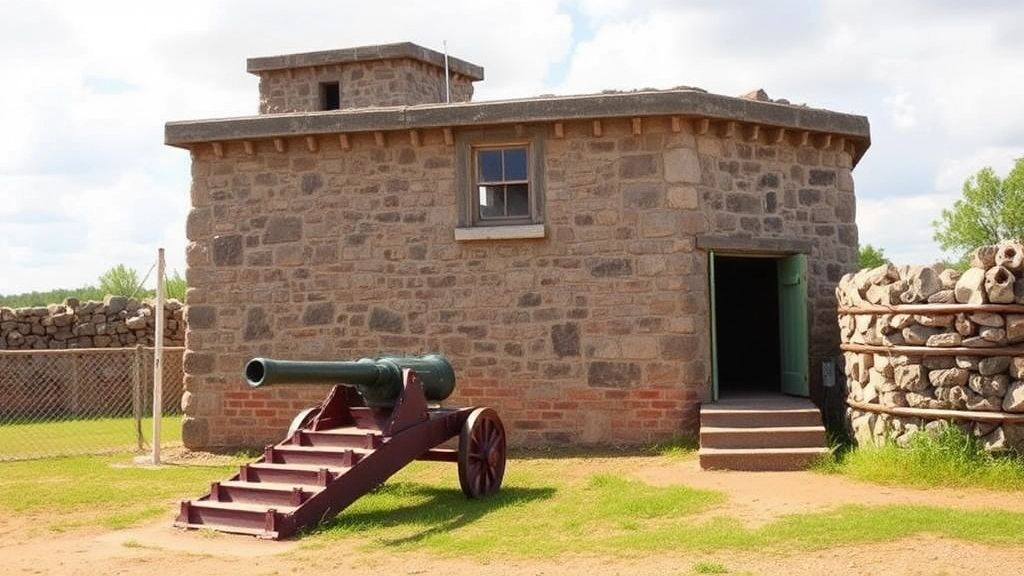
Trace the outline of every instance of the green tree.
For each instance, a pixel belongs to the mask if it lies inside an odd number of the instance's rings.
[[[123,296],[131,298],[146,295],[142,289],[140,279],[137,271],[122,264],[119,264],[104,273],[99,277],[99,287],[102,293],[106,295]]]
[[[952,208],[942,211],[940,220],[933,221],[934,239],[943,251],[953,251],[960,260],[967,258],[975,248],[1008,239],[1024,237],[1024,158],[1019,158],[1004,180],[989,167],[982,168],[978,173],[966,180],[963,187],[963,198],[955,202]]]
[[[181,302],[185,302],[185,296],[187,287],[185,278],[176,270],[171,276],[165,278],[164,290],[166,299],[175,299]]]
[[[860,246],[858,255],[860,268],[865,269],[875,268],[881,265],[888,263],[889,259],[886,257],[882,248],[877,248],[870,244]]]
[[[14,308],[41,306],[46,306],[50,304],[58,304],[64,302],[68,298],[75,298],[83,302],[91,300],[98,301],[102,300],[103,296],[98,289],[92,286],[87,286],[77,289],[56,289],[43,292],[37,291],[7,295],[0,295],[0,306]]]

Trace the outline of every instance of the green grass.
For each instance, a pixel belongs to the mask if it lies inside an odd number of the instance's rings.
[[[891,442],[878,447],[866,446],[843,452],[833,462],[825,462],[818,469],[822,471],[842,474],[855,479],[882,484],[927,488],[933,487],[978,488],[1006,491],[1024,490],[1024,458],[1012,455],[995,456],[986,452],[976,438],[966,435],[956,426],[948,426],[936,435],[921,433],[915,435],[907,448],[902,448]]]
[[[969,511],[920,506],[847,506],[823,513],[789,515],[757,528],[746,527],[739,519],[715,513],[714,506],[725,499],[725,494],[679,486],[656,487],[629,478],[629,471],[608,458],[608,471],[577,477],[572,467],[583,460],[576,457],[511,461],[505,486],[494,499],[467,502],[449,478],[437,478],[439,464],[415,464],[388,484],[356,502],[351,508],[305,535],[304,548],[313,551],[322,550],[338,539],[357,542],[366,551],[424,550],[440,556],[483,558],[551,558],[567,552],[626,557],[684,552],[714,553],[722,550],[800,552],[851,544],[883,542],[923,533],[995,545],[1014,545],[1024,531],[1024,514],[995,510]]]
[[[655,444],[644,450],[645,453],[673,458],[681,458],[686,457],[696,452],[699,447],[699,439],[696,435],[690,434],[677,436],[666,443]]]
[[[590,493],[581,489],[574,490],[511,488],[492,502],[464,502],[459,505],[449,499],[461,496],[444,494],[433,489],[402,484],[362,499],[355,510],[349,510],[313,533],[306,545],[317,550],[337,538],[356,541],[367,551],[424,550],[446,557],[555,557],[567,551],[584,554],[630,556],[687,552],[713,553],[725,550],[794,552],[826,549],[842,545],[883,542],[923,533],[989,544],[1014,545],[1024,531],[1024,514],[996,511],[968,511],[916,506],[845,507],[826,513],[790,515],[758,528],[746,528],[738,519],[726,516],[696,517],[689,510],[705,510],[717,495],[679,487],[657,488],[629,483],[630,494]],[[662,503],[652,506],[638,501],[652,495]],[[613,512],[642,507],[644,514]]]
[[[54,455],[82,454],[125,451],[137,448],[135,420],[129,417],[53,421],[30,423],[10,423],[0,424],[0,461]],[[173,443],[182,441],[178,416],[164,416],[161,432],[161,443]],[[143,437],[148,444],[152,437],[152,417],[141,420]]]
[[[491,499],[467,500],[459,489],[454,465],[443,463],[415,462],[336,517],[306,532],[297,555],[326,553],[339,539],[368,552],[418,551],[443,557],[494,558],[553,558],[567,553],[631,558],[647,555],[730,551],[798,553],[841,546],[889,542],[920,533],[992,545],[1017,546],[1024,531],[1024,514],[1000,510],[968,510],[922,506],[846,506],[825,512],[787,515],[762,526],[748,527],[740,519],[715,511],[727,495],[680,485],[654,486],[632,477],[637,467],[658,466],[686,457],[668,449],[667,455],[622,458],[613,455],[541,456],[511,459],[502,491]],[[202,496],[211,481],[227,478],[238,468],[234,466],[145,468],[126,465],[130,455],[57,458],[0,464],[0,511],[29,519],[28,524],[58,531],[81,526],[126,527],[157,517],[173,518],[178,500]],[[725,565],[699,562],[690,571],[702,574],[728,573]],[[960,452],[962,458],[975,463],[973,452]],[[953,440],[943,439],[948,452]],[[955,468],[964,475],[972,468]]]
[[[578,459],[569,458],[539,459],[511,463],[504,485],[497,496],[483,500],[466,500],[454,482],[454,469],[419,463],[408,467],[393,481],[358,501],[342,514],[314,531],[313,542],[357,538],[378,547],[408,549],[425,547],[449,555],[485,556],[489,554],[551,556],[581,546],[602,534],[642,531],[703,510],[725,499],[724,494],[680,486],[660,488],[624,478],[614,471],[582,477],[558,472],[560,463],[571,467]],[[437,478],[439,471],[448,468],[442,481]]]
[[[703,562],[698,562],[693,565],[692,572],[696,574],[728,574],[729,570],[723,565],[719,563]]]
[[[238,468],[234,466],[180,466],[140,467],[131,465],[131,454],[98,456],[80,456],[0,463],[0,511],[41,519],[43,527],[57,531],[80,526],[95,525],[116,529],[137,524],[141,521],[172,513],[174,502],[179,499],[197,497],[207,490],[211,481],[224,478]]]

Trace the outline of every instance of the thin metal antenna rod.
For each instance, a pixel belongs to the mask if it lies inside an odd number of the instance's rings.
[[[447,42],[445,39],[443,42],[444,55],[445,69],[445,81],[446,99],[446,103],[450,103],[451,99],[450,83],[449,66],[449,59],[447,49]]]

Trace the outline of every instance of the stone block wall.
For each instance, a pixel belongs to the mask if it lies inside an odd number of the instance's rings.
[[[362,61],[292,69],[263,71],[259,73],[260,114],[299,112],[313,112],[322,110],[320,88],[321,83],[338,82],[340,89],[340,108],[344,109],[442,103],[446,101],[444,68],[411,59]],[[469,101],[473,93],[473,79],[452,71],[449,83],[452,103]]]
[[[941,426],[950,419],[981,440],[989,450],[1024,449],[1024,295],[1024,248],[1017,241],[979,248],[971,268],[964,273],[938,265],[924,267],[887,265],[845,276],[837,288],[837,298],[841,304],[839,320],[843,342],[848,403],[848,423],[858,443],[876,443],[893,440],[905,445],[916,432]]]
[[[804,241],[809,242],[807,286],[809,329],[809,373],[811,397],[822,400],[820,365],[836,356],[839,344],[839,334],[834,325],[836,311],[835,286],[844,274],[857,269],[858,232],[855,219],[856,207],[852,169],[853,161],[849,151],[803,142],[794,145],[788,140],[771,145],[731,138],[705,137],[697,138],[697,151],[700,158],[703,182],[698,209],[707,215],[709,235]]]
[[[382,143],[371,134],[350,134],[344,150],[336,138],[320,137],[316,148],[295,137],[280,152],[269,142],[225,143],[217,155],[208,147],[193,148],[192,210],[188,219],[188,281],[185,443],[191,447],[263,444],[279,440],[296,411],[320,402],[328,390],[315,386],[282,386],[251,390],[243,382],[242,367],[249,358],[348,359],[386,354],[443,353],[457,372],[456,404],[493,406],[502,415],[514,444],[635,444],[697,430],[697,404],[710,398],[710,352],[707,253],[696,246],[699,235],[800,239],[810,246],[809,308],[816,355],[833,356],[838,345],[834,285],[857,261],[850,151],[805,141],[698,130],[689,121],[655,116],[643,119],[641,134],[629,118],[605,120],[597,136],[590,121],[567,121],[545,141],[545,238],[456,242],[453,231],[458,222],[455,146],[442,130],[387,132]]]
[[[118,348],[139,345],[150,346],[154,345],[155,316],[155,304],[122,297],[108,297],[102,302],[80,302],[75,299],[68,299],[62,304],[52,304],[48,306],[12,309],[0,307],[0,350],[34,350],[80,348]],[[171,299],[164,304],[164,346],[183,346],[185,338],[182,303]]]

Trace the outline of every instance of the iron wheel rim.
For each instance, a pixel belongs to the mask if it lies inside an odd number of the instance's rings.
[[[493,495],[500,489],[506,465],[506,440],[504,427],[496,412],[489,408],[478,408],[472,412],[464,425],[460,436],[458,465],[460,484],[464,493],[471,498],[479,498]]]

